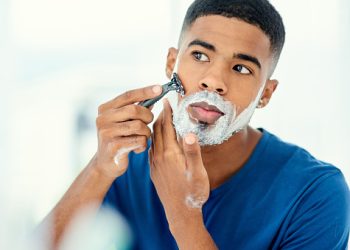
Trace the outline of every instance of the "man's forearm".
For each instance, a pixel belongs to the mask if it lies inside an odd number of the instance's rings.
[[[218,248],[215,243],[205,226],[203,220],[201,213],[195,213],[194,216],[185,220],[179,221],[175,223],[170,223],[170,228],[171,232],[177,243],[179,249],[184,250],[217,250]]]
[[[100,205],[104,197],[114,180],[112,177],[101,174],[94,165],[95,163],[93,158],[88,166],[82,171],[59,202],[45,219],[39,227],[47,227],[50,231],[48,236],[51,240],[51,243],[54,248],[58,245],[67,227],[79,210],[89,205]]]

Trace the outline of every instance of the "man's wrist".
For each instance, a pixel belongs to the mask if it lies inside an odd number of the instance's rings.
[[[187,231],[191,231],[200,228],[198,227],[205,228],[204,222],[203,219],[203,215],[201,209],[187,209],[185,213],[184,214],[184,209],[181,213],[181,216],[178,216],[170,221],[168,220],[170,232],[175,236],[176,234],[183,233]]]
[[[194,250],[204,250],[202,249],[214,250],[218,249],[215,244],[211,236],[205,226],[203,219],[202,211],[199,209],[193,209],[189,215],[192,215],[189,217],[185,216],[175,222],[169,223],[169,227],[172,234],[179,248],[180,249],[185,250],[189,249]]]
[[[107,183],[112,183],[118,176],[113,175],[104,171],[103,167],[98,165],[98,162],[95,155],[91,160],[87,166],[88,171],[92,173],[93,175]]]

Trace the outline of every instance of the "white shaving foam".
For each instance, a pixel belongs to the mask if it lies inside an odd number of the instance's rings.
[[[192,180],[192,172],[188,170],[185,170],[185,175],[187,180],[190,181]]]
[[[127,154],[132,151],[141,147],[140,145],[135,145],[137,146],[125,147],[124,147],[118,150],[114,158],[114,161],[117,166],[118,166],[121,158],[124,154]]]
[[[201,198],[196,198],[192,195],[187,195],[189,196],[186,196],[185,202],[188,207],[192,208],[201,209],[205,202],[205,199]]]
[[[241,130],[248,125],[257,105],[264,88],[264,84],[259,91],[255,99],[237,116],[237,107],[230,102],[225,100],[218,94],[214,92],[202,91],[186,97],[177,105],[172,104],[173,112],[173,123],[178,136],[183,137],[189,133],[193,133],[197,135],[200,146],[209,145],[215,145],[220,144],[229,139],[234,134]],[[206,125],[200,124],[191,120],[187,111],[188,106],[194,103],[198,103],[199,102],[205,102],[210,105],[213,105],[220,109],[225,115],[221,116],[214,125]]]

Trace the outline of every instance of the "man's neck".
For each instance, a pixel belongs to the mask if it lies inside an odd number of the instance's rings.
[[[247,128],[237,133],[224,143],[219,145],[202,147],[202,155],[203,163],[207,171],[210,183],[211,189],[215,189],[222,184],[232,176],[239,171],[248,160],[262,135],[261,132],[250,127]]]

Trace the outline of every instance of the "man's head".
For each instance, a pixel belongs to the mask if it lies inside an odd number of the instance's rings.
[[[184,34],[198,18],[211,15],[218,15],[230,18],[235,18],[258,27],[266,34],[270,41],[271,51],[274,59],[274,63],[272,66],[271,75],[278,61],[285,41],[285,28],[281,17],[274,7],[270,4],[268,0],[195,0],[188,9],[184,19],[179,41],[179,47],[181,46]]]
[[[185,18],[179,42],[178,49],[170,48],[168,54],[166,71],[169,78],[177,64],[176,70],[182,81],[186,92],[186,97],[191,96],[194,97],[180,102],[180,111],[174,113],[174,123],[178,133],[183,135],[189,132],[203,135],[203,144],[219,144],[231,137],[232,133],[244,128],[248,123],[258,103],[263,107],[268,103],[276,87],[278,82],[270,79],[272,73],[275,67],[282,49],[285,35],[282,20],[274,8],[265,0],[196,0],[189,8]],[[226,134],[221,141],[211,141],[220,134]],[[203,96],[201,92],[211,93]]]

